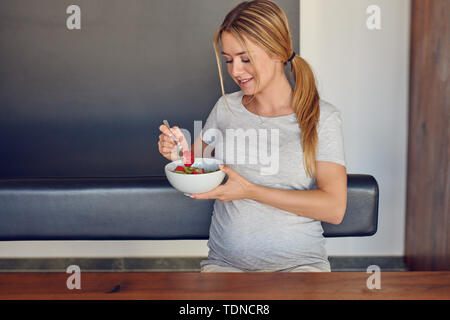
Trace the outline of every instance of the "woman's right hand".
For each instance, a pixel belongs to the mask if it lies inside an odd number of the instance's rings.
[[[173,126],[169,132],[169,129],[165,125],[161,125],[158,129],[162,132],[159,136],[158,147],[159,152],[168,160],[173,161],[180,159],[179,155],[177,153],[177,149],[176,144],[173,140],[170,135],[170,131],[172,132],[175,137],[177,138],[181,145],[182,151],[189,151],[189,147],[183,134],[177,126]]]

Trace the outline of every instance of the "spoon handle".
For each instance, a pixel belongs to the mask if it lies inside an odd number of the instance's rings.
[[[181,157],[183,156],[183,152],[181,148],[180,143],[176,138],[174,134],[172,133],[171,129],[167,120],[163,120],[163,124],[170,130],[168,131],[172,134],[170,136],[172,139],[176,144],[179,157]]]

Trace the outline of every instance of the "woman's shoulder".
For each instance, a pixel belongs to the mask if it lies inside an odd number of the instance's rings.
[[[225,106],[227,101],[229,105],[235,107],[235,106],[239,106],[242,100],[242,95],[243,97],[242,91],[235,91],[237,92],[229,93],[224,94],[226,95],[221,95],[218,100],[217,103],[218,105]]]
[[[327,101],[320,98],[319,103],[320,114],[319,119],[319,129],[321,126],[321,124],[325,123],[328,119],[328,123],[330,121],[341,121],[341,113],[339,108]]]
[[[229,99],[236,99],[234,100],[241,98],[242,100],[243,92],[240,90],[230,93],[225,94],[225,96]]]
[[[319,100],[320,118],[326,119],[324,118],[327,118],[334,113],[340,114],[340,110],[334,105],[327,101],[323,99],[321,99]]]
[[[335,116],[340,117],[341,112],[339,108],[333,104],[325,100],[321,99],[319,101],[320,116],[320,120],[324,121],[326,119],[331,116]]]

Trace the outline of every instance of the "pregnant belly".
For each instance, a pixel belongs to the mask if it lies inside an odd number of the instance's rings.
[[[218,259],[240,268],[253,269],[274,268],[299,264],[299,261],[315,261],[327,258],[324,248],[324,240],[322,234],[322,229],[311,223],[296,223],[296,219],[280,219],[275,216],[268,216],[264,212],[248,213],[219,212],[215,211],[211,224],[209,246],[211,255]]]

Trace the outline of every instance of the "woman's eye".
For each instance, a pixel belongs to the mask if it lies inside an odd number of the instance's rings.
[[[249,60],[240,60],[245,63],[249,63],[251,61]],[[231,63],[234,61],[230,60],[232,61],[224,61],[227,63]]]

